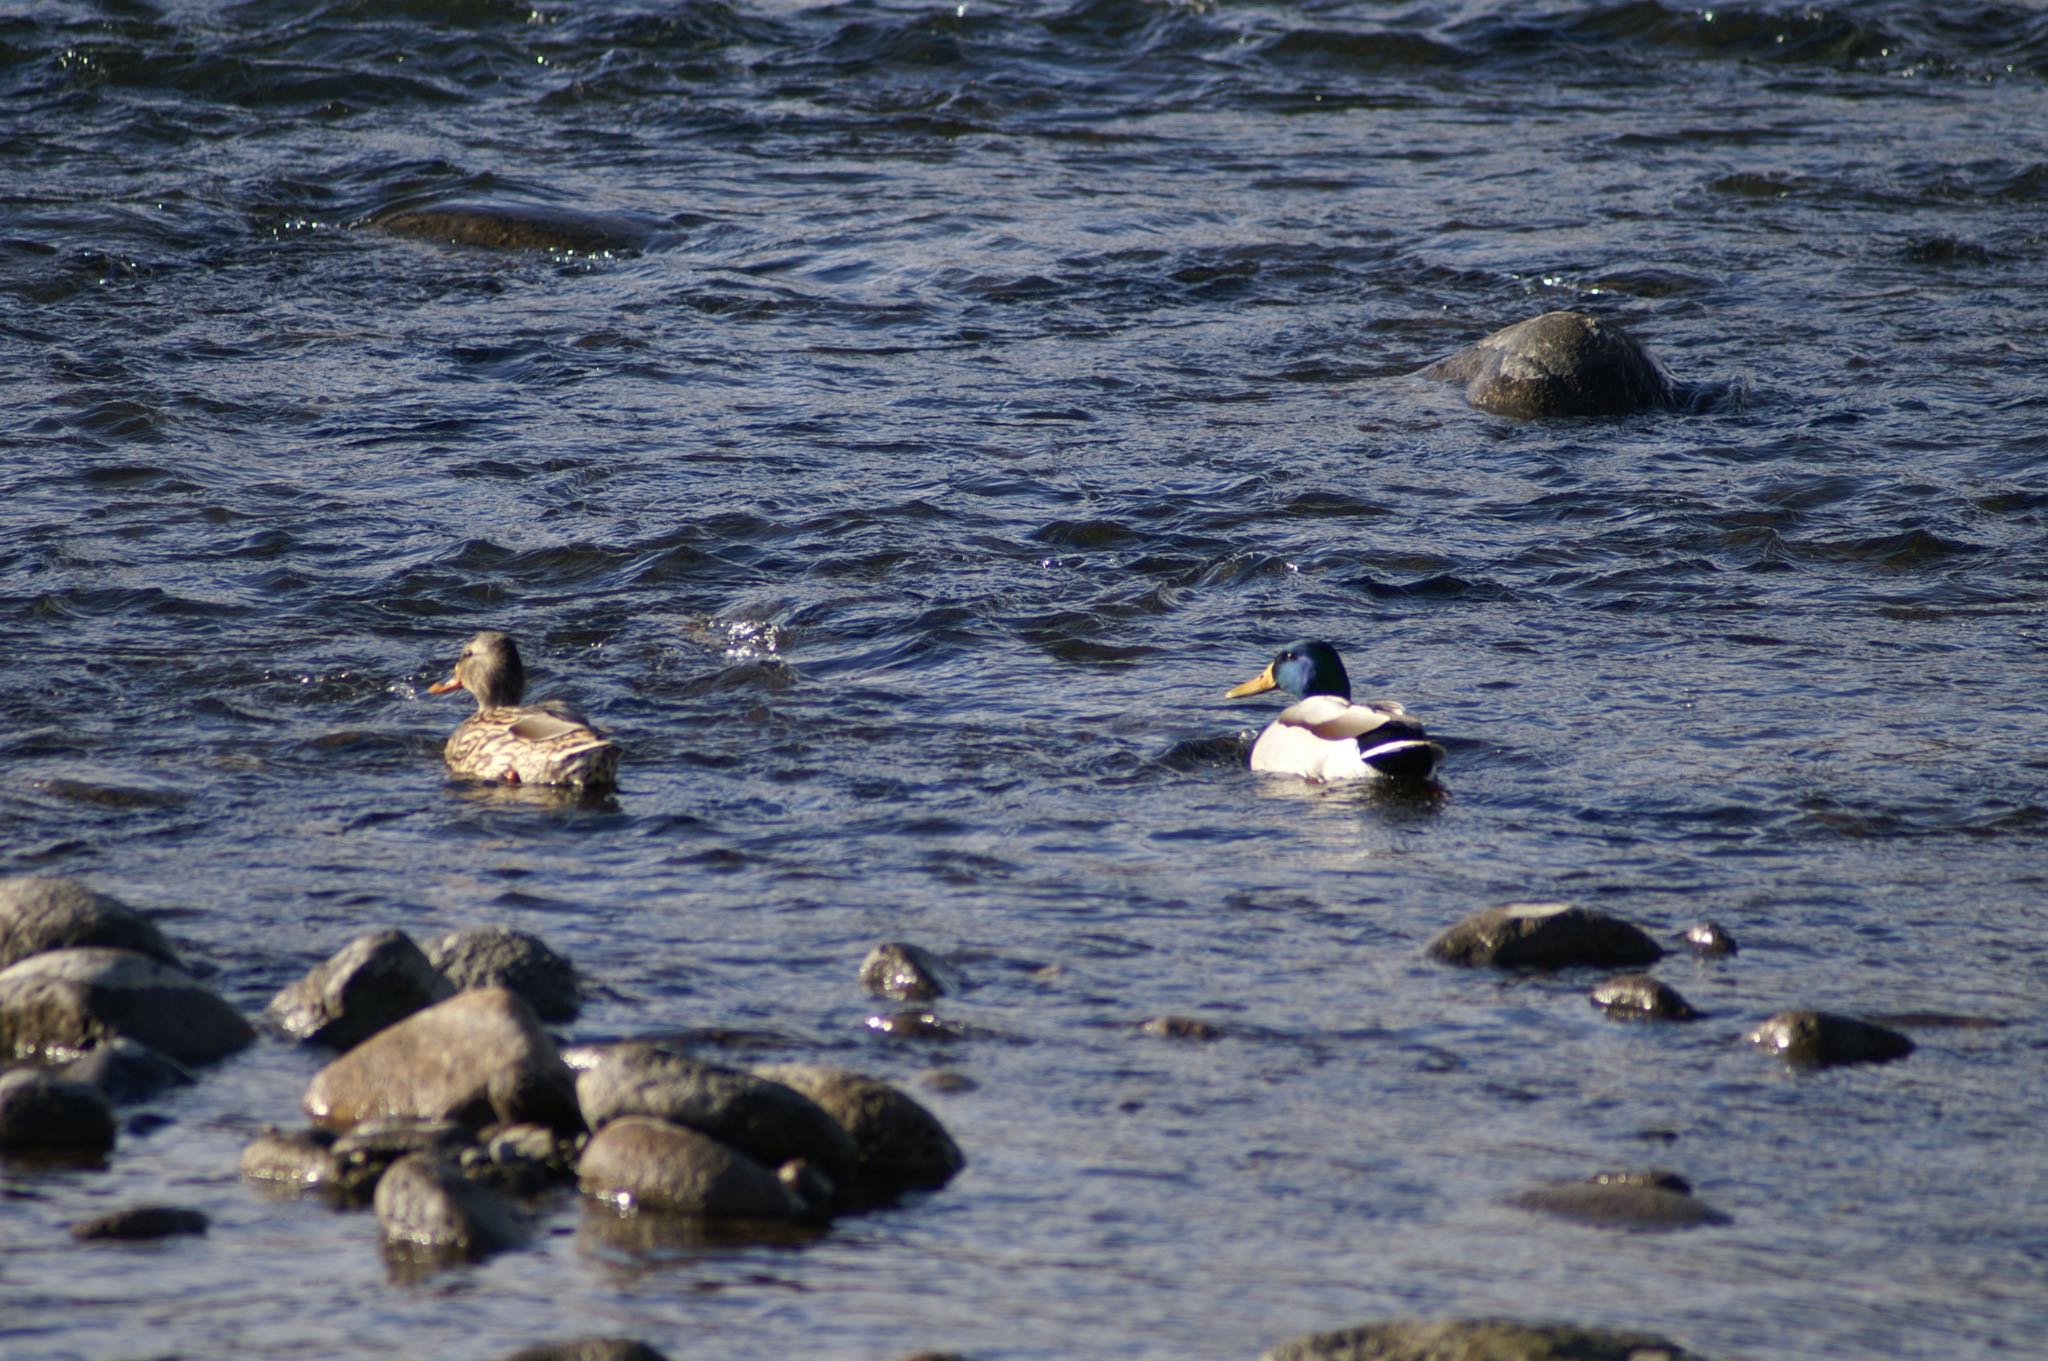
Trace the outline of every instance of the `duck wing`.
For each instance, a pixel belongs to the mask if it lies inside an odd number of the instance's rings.
[[[1359,740],[1361,749],[1400,739],[1424,739],[1426,735],[1420,723],[1413,719],[1399,703],[1391,701],[1356,703],[1334,696],[1311,696],[1292,705],[1277,717],[1276,722],[1289,727],[1300,728],[1326,741]]]

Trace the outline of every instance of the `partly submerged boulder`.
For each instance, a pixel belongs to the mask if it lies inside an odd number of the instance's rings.
[[[521,995],[543,1020],[559,1022],[575,1019],[582,1005],[582,985],[574,966],[533,935],[497,926],[464,929],[448,933],[428,947],[427,958],[458,990],[501,986]]]
[[[1774,1014],[1744,1037],[1748,1042],[1799,1067],[1818,1067],[1867,1062],[1882,1063],[1905,1057],[1915,1048],[1913,1041],[1900,1032],[1875,1023],[1837,1014],[1806,1010],[1790,1010]]]
[[[1665,953],[1645,932],[1627,922],[1587,908],[1554,903],[1514,903],[1474,913],[1439,934],[1427,947],[1430,956],[1454,964],[1503,968],[1557,969],[1574,966],[1629,967],[1653,963]]]
[[[0,878],[0,969],[35,954],[58,949],[94,946],[132,951],[176,967],[182,963],[154,924],[118,900],[90,889],[78,881],[62,877],[20,876]]]
[[[0,1151],[12,1153],[43,1153],[96,1157],[109,1151],[115,1143],[116,1127],[112,1106],[96,1088],[33,1067],[0,1073]]]
[[[359,935],[301,979],[281,990],[266,1007],[266,1015],[279,1029],[293,1038],[339,1050],[350,1049],[378,1031],[452,995],[456,988],[403,931],[389,929]]]
[[[772,1171],[738,1151],[698,1131],[645,1115],[616,1118],[592,1136],[579,1162],[578,1179],[583,1192],[627,1210],[645,1209],[720,1219],[787,1221],[801,1217],[806,1209]]]
[[[1669,1172],[1602,1172],[1578,1181],[1548,1182],[1527,1189],[1508,1199],[1510,1205],[1598,1227],[1645,1231],[1664,1231],[1730,1223],[1729,1216],[1694,1198],[1689,1182]]]
[[[187,1066],[209,1063],[241,1049],[253,1040],[255,1031],[237,1011],[188,973],[147,955],[120,949],[85,947],[36,953],[0,972],[0,1055],[66,1062],[120,1036],[132,1038]]]
[[[371,225],[391,233],[447,243],[503,250],[532,250],[585,255],[617,254],[645,249],[660,235],[656,225],[630,216],[530,204],[500,203],[447,203],[391,211],[372,219]]]
[[[1390,1321],[1297,1336],[1265,1352],[1260,1361],[1701,1361],[1697,1355],[1659,1336],[1560,1324],[1533,1324],[1501,1319],[1441,1321]]]
[[[841,1204],[847,1207],[886,1203],[910,1191],[934,1189],[947,1183],[965,1164],[964,1154],[934,1115],[923,1106],[891,1085],[848,1070],[803,1064],[781,1064],[756,1069],[759,1075],[794,1088],[829,1113],[850,1135],[857,1155],[853,1184],[842,1189]]]
[[[1420,377],[1464,385],[1466,399],[1474,406],[1496,414],[1521,418],[1616,415],[1648,409],[1672,407],[1680,402],[1680,390],[1647,351],[1619,326],[1580,312],[1552,311],[1498,330],[1467,348],[1425,367]]]

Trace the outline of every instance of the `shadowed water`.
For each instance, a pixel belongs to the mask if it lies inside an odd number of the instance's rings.
[[[556,1336],[630,1333],[681,1357],[1247,1358],[1291,1333],[1385,1316],[1491,1314],[1654,1329],[1707,1354],[1809,1361],[2019,1355],[2048,1327],[2048,856],[2047,648],[2048,20],[2033,6],[1269,5],[251,3],[31,3],[0,16],[0,871],[73,874],[149,910],[246,1012],[359,931],[499,923],[538,933],[597,983],[576,1040],[714,1028],[723,1060],[823,1059],[898,1080],[947,1123],[969,1164],[945,1191],[796,1246],[632,1239],[564,1195],[533,1246],[463,1272],[394,1279],[369,1218],[261,1196],[234,1169],[254,1131],[289,1123],[318,1058],[270,1039],[149,1110],[103,1171],[0,1170],[0,1349],[27,1357],[497,1355]],[[1429,964],[1423,943],[1468,910],[1532,896],[1601,906],[1663,935],[1712,916],[1742,942],[1733,960],[1659,968],[1708,1018],[1690,1027],[1617,1026],[1585,1003],[1594,975],[1498,979]],[[1401,698],[1450,749],[1437,799],[1291,786],[1244,770],[1247,741],[1278,706],[1219,697],[1296,636],[1337,643],[1364,693]],[[1522,424],[1480,414],[1412,371],[1502,325],[1559,306],[1618,319],[1713,400],[1698,412]],[[627,748],[617,800],[591,807],[444,784],[438,748],[466,703],[424,696],[478,627],[515,633],[538,683],[596,715]],[[1527,1185],[1619,1166],[1677,1169],[1733,1224],[1651,1239],[1534,1217],[1504,1202]],[[1797,1006],[2007,1022],[1913,1027],[1914,1057],[1885,1067],[1792,1075],[1736,1040],[1771,1010]],[[392,210],[477,203],[612,215],[645,237],[610,253],[476,249],[382,231]],[[877,1033],[853,976],[869,945],[900,937],[954,956],[970,986],[936,1007],[964,1036],[926,1044]],[[203,1207],[212,1232],[169,1248],[73,1245],[64,1225],[139,1199]],[[1176,1043],[1136,1029],[1163,1013],[1203,1017],[1221,1037]]]

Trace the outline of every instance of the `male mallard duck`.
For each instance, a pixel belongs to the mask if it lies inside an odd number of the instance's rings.
[[[465,645],[448,679],[427,687],[430,695],[465,689],[475,697],[479,709],[460,724],[444,746],[445,760],[455,776],[482,781],[569,786],[597,791],[614,786],[620,749],[573,709],[557,701],[521,704],[527,678],[514,640],[500,631],[477,632]]]
[[[1390,701],[1352,702],[1349,676],[1334,647],[1323,641],[1297,641],[1284,646],[1260,675],[1229,690],[1226,697],[1236,698],[1282,688],[1301,698],[1283,712],[1260,734],[1249,757],[1252,770],[1294,774],[1314,781],[1366,777],[1428,778],[1445,753],[1399,703]]]

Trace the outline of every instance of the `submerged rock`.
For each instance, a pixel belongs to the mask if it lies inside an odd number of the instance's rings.
[[[38,1068],[23,1068],[0,1074],[0,1153],[51,1153],[89,1157],[101,1156],[115,1146],[116,1124],[112,1106],[97,1089]]]
[[[574,1080],[529,1005],[516,995],[498,987],[459,993],[382,1031],[335,1059],[313,1077],[301,1105],[316,1124],[344,1130],[376,1115],[455,1120],[475,1129],[496,1121],[529,1121],[570,1133],[583,1127],[576,1104]]]
[[[359,935],[300,980],[281,990],[266,1007],[266,1015],[285,1035],[340,1050],[350,1049],[376,1032],[450,996],[456,989],[406,934],[397,930],[383,930]]]
[[[1160,1038],[1182,1040],[1211,1041],[1222,1037],[1224,1031],[1213,1023],[1200,1018],[1180,1015],[1163,1015],[1144,1022],[1139,1028],[1143,1033]]]
[[[492,1192],[462,1176],[452,1165],[428,1153],[411,1153],[394,1163],[378,1182],[374,1198],[374,1211],[388,1243],[422,1255],[476,1260],[524,1242],[527,1230],[511,1209]]]
[[[1697,1355],[1659,1336],[1556,1324],[1531,1324],[1501,1319],[1443,1321],[1390,1321],[1297,1336],[1265,1352],[1260,1361],[1702,1361]]]
[[[937,1119],[925,1107],[892,1086],[851,1071],[804,1064],[784,1064],[761,1068],[758,1075],[789,1085],[824,1109],[851,1137],[857,1157],[853,1180],[842,1187],[842,1202],[850,1207],[889,1203],[907,1192],[942,1187],[964,1166],[964,1155]]]
[[[150,956],[120,949],[85,946],[35,954],[0,972],[0,1054],[63,1061],[124,1035],[155,1048],[183,1065],[208,1064],[251,1043],[256,1032],[240,1014],[189,974]]]
[[[1677,405],[1682,393],[1646,350],[1617,325],[1579,312],[1555,311],[1505,327],[1420,371],[1423,378],[1465,385],[1465,397],[1473,406],[1495,414],[1521,418],[1616,415]]]
[[[372,225],[395,234],[455,244],[503,250],[532,250],[591,255],[637,251],[647,248],[658,234],[653,225],[625,216],[527,204],[451,203],[393,211],[373,220]]]
[[[576,1076],[576,1091],[585,1120],[595,1130],[622,1116],[646,1115],[700,1131],[772,1169],[791,1159],[802,1159],[817,1167],[832,1184],[845,1187],[855,1179],[859,1154],[851,1135],[831,1113],[792,1086],[765,1076],[698,1061],[649,1044],[628,1043],[601,1052],[596,1063]]]
[[[1731,1223],[1728,1216],[1694,1199],[1691,1186],[1682,1178],[1666,1172],[1603,1172],[1579,1181],[1545,1183],[1519,1193],[1509,1199],[1510,1205],[1595,1226],[1650,1231],[1679,1229]]]
[[[588,1338],[528,1347],[504,1357],[501,1361],[668,1361],[664,1355],[652,1347],[637,1340],[618,1338]]]
[[[1790,1010],[1773,1015],[1744,1037],[1749,1043],[1775,1054],[1794,1066],[1818,1067],[1867,1062],[1880,1063],[1903,1058],[1912,1052],[1915,1044],[1905,1035],[1880,1025],[1850,1017],[1808,1010]]]
[[[1509,968],[1557,969],[1574,966],[1625,967],[1653,963],[1664,951],[1642,930],[1624,921],[1590,909],[1559,903],[1514,903],[1472,914],[1438,935],[1426,948],[1432,957],[1458,965]]]
[[[343,1185],[342,1167],[332,1151],[336,1136],[329,1130],[284,1131],[273,1127],[246,1145],[240,1160],[240,1174],[247,1180],[272,1183],[295,1190],[342,1191]]]
[[[935,955],[919,946],[906,942],[887,942],[874,947],[862,962],[858,976],[859,985],[872,994],[900,1001],[928,1001],[950,993],[947,967]]]
[[[578,1167],[578,1184],[585,1193],[626,1209],[646,1209],[713,1218],[780,1221],[797,1220],[805,1209],[771,1171],[737,1150],[701,1132],[647,1116],[632,1115],[610,1121],[590,1139]]]
[[[432,944],[427,954],[433,966],[460,990],[502,986],[523,997],[543,1020],[560,1022],[574,1019],[582,1007],[583,989],[574,966],[533,935],[496,926],[453,931]]]
[[[1702,958],[1719,958],[1735,955],[1739,948],[1733,936],[1717,923],[1706,921],[1689,926],[1680,937],[1692,952]]]
[[[63,1076],[96,1087],[111,1103],[120,1104],[145,1100],[166,1090],[193,1084],[197,1079],[182,1065],[149,1046],[122,1035],[101,1043],[59,1071]]]
[[[20,876],[0,878],[0,969],[36,954],[61,949],[95,946],[136,952],[174,967],[183,966],[155,924],[114,898],[94,891],[78,881],[64,877]]]
[[[1588,999],[1609,1018],[1687,1021],[1697,1019],[1699,1014],[1676,990],[1647,974],[1637,973],[1610,978],[1594,986]]]
[[[145,1205],[113,1211],[73,1225],[70,1232],[74,1238],[83,1241],[144,1241],[182,1235],[204,1234],[209,1226],[209,1219],[202,1211],[182,1207],[155,1205]]]

